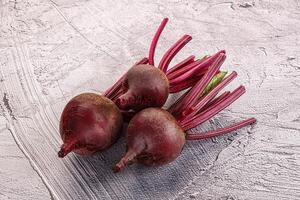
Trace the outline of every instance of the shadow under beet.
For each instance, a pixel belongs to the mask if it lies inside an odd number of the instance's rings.
[[[212,165],[221,150],[227,146],[231,141],[232,134],[216,138],[198,141],[187,141],[181,155],[173,163],[159,167],[147,167],[139,164],[135,164],[128,166],[122,171],[118,173],[113,173],[112,167],[125,154],[125,139],[124,135],[109,149],[103,152],[100,152],[88,157],[84,157],[76,155],[74,164],[80,162],[81,165],[85,166],[86,171],[82,173],[83,179],[87,181],[92,191],[97,194],[99,188],[104,187],[108,194],[114,199],[169,199],[176,196],[185,187],[198,176],[199,176],[211,165]],[[216,119],[201,125],[199,130],[214,128],[216,128],[216,124],[220,121]]]

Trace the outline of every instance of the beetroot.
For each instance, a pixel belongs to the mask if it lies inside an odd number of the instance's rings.
[[[186,140],[195,140],[218,136],[228,132],[230,132],[247,125],[254,123],[256,119],[252,118],[226,128],[199,134],[186,134],[177,122],[175,118],[168,112],[159,108],[147,108],[136,114],[129,123],[127,133],[127,151],[123,158],[114,166],[113,171],[118,172],[121,170],[127,165],[136,162],[149,166],[157,166],[169,163],[175,160],[180,154],[185,144]]]
[[[131,120],[128,126],[127,133],[127,146],[128,150],[125,156],[121,160],[114,168],[115,171],[119,171],[124,168],[125,165],[134,162],[138,162],[148,166],[155,165],[161,165],[166,164],[176,159],[180,154],[183,147],[185,143],[185,134],[183,130],[177,123],[175,118],[165,110],[158,108],[148,108],[141,111],[134,116]]]
[[[173,161],[180,155],[186,140],[195,140],[208,138],[218,136],[238,129],[256,122],[256,119],[251,118],[225,128],[221,128],[216,130],[203,133],[184,133],[191,129],[206,121],[237,100],[241,95],[245,93],[245,88],[241,86],[231,92],[226,92],[217,97],[217,94],[237,76],[236,71],[224,78],[226,73],[221,72],[215,75],[219,70],[225,58],[225,54],[221,53],[200,80],[188,91],[177,100],[168,110],[169,112],[159,108],[147,108],[137,113],[130,121],[128,125],[127,136],[127,151],[123,158],[114,166],[113,170],[117,172],[121,170],[127,165],[136,162],[151,166],[162,165]]]
[[[133,110],[137,111],[149,107],[161,107],[166,101],[169,93],[173,93],[178,92],[193,86],[205,73],[210,65],[211,65],[220,54],[225,53],[225,51],[223,50],[210,57],[206,55],[204,58],[195,60],[195,56],[190,56],[180,62],[170,69],[168,70],[169,65],[175,56],[192,38],[191,36],[187,35],[182,36],[163,56],[157,68],[155,67],[154,58],[154,54],[159,37],[167,23],[169,19],[165,18],[159,27],[152,41],[149,52],[149,59],[145,58],[130,68],[128,72],[121,77],[111,88],[106,91],[104,95],[114,101],[120,109],[127,110]]]
[[[121,113],[115,104],[109,99],[100,95],[92,93],[83,93],[71,99],[63,110],[60,121],[60,134],[63,141],[63,145],[58,153],[58,157],[65,157],[70,151],[83,155],[93,154],[92,153],[106,149],[112,145],[119,138],[123,122]]]
[[[163,106],[167,99],[169,94],[169,83],[167,78],[165,74],[159,69],[149,65],[142,64],[136,65],[131,68],[127,73],[126,77],[123,82],[122,89],[124,93],[117,99],[116,103],[120,108],[125,110],[130,109],[139,110],[148,107],[159,107]]]

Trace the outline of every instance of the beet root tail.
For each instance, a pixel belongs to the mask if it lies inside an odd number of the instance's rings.
[[[61,158],[65,157],[66,155],[75,149],[76,141],[71,141],[73,142],[67,142],[62,145],[61,148],[58,153],[58,157]]]
[[[133,163],[134,161],[135,163],[135,159],[137,155],[137,152],[133,150],[128,150],[124,157],[112,168],[115,173],[122,171],[126,166]]]

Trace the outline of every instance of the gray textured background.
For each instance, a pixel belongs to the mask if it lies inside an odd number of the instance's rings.
[[[300,0],[285,0],[227,1],[223,0],[191,1],[141,1],[117,0],[111,1],[89,0],[0,0],[0,199],[115,199],[300,199],[300,92]],[[71,154],[64,159],[58,159],[56,154],[61,142],[58,132],[59,116],[66,102],[73,96],[84,91],[100,92],[107,88],[137,60],[147,55],[148,47],[157,27],[162,19],[167,16],[171,19],[159,42],[156,59],[158,61],[167,48],[185,33],[191,34],[194,39],[174,60],[178,61],[190,54],[200,56],[213,53],[221,49],[227,49],[228,58],[222,68],[230,71],[236,70],[240,75],[230,88],[243,84],[247,87],[247,93],[231,106],[207,123],[200,126],[198,130],[205,130],[226,125],[247,117],[256,117],[260,121],[255,125],[221,137],[200,141],[188,142],[181,156],[172,164],[158,168],[149,168],[138,165],[130,166],[123,173],[113,174],[110,168],[120,157],[124,150],[124,139],[120,140],[113,148],[103,153],[84,158]]]

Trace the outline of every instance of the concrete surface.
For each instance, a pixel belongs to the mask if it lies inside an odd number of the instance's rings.
[[[160,199],[300,199],[300,9],[299,0],[273,1],[265,0],[247,1],[235,0],[179,1],[144,1],[118,0],[110,1],[88,0],[0,0],[0,173],[0,199]],[[240,75],[230,88],[243,84],[247,87],[247,93],[231,106],[208,122],[200,126],[198,130],[205,130],[223,126],[248,117],[257,117],[259,122],[255,125],[221,137],[200,141],[188,142],[181,156],[172,164],[157,168],[149,168],[138,165],[129,166],[124,172],[117,174],[112,173],[110,168],[120,157],[124,150],[124,139],[121,139],[111,150],[88,157],[80,157],[73,154],[64,159],[58,159],[56,155],[61,142],[58,132],[58,124],[61,111],[68,100],[74,95],[84,91],[100,92],[107,88],[138,59],[147,55],[149,44],[158,24],[166,15],[171,19],[159,42],[156,59],[160,58],[163,52],[184,33],[191,34],[194,39],[174,60],[178,61],[191,53],[200,56],[213,53],[220,49],[227,49],[228,58],[222,68],[230,71],[236,70]]]

